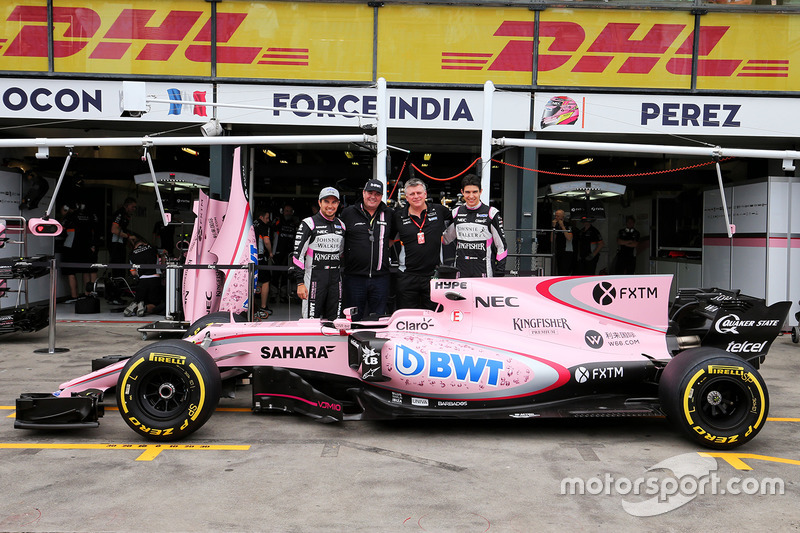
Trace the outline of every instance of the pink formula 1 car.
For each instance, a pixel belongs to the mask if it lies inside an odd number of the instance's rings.
[[[763,427],[768,413],[768,390],[757,369],[783,324],[791,302],[780,302],[768,307],[761,300],[718,289],[681,291],[670,308],[671,276],[433,279],[432,296],[440,310],[402,310],[373,322],[302,320],[294,322],[236,322],[230,314],[209,315],[193,324],[184,340],[160,340],[124,360],[99,360],[94,372],[62,384],[58,393],[23,394],[17,402],[16,427],[25,429],[98,426],[104,392],[115,387],[118,408],[127,425],[145,438],[162,441],[182,439],[199,428],[210,418],[226,389],[247,376],[252,384],[252,410],[298,412],[324,422],[408,417],[489,418],[667,416],[693,439],[712,448],[729,449],[751,440]]]

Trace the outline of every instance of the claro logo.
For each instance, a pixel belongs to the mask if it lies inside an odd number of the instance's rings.
[[[619,74],[649,74],[660,65],[670,74],[688,76],[692,74],[692,52],[695,35],[691,24],[607,23],[593,39],[580,23],[566,21],[540,21],[538,29],[541,42],[538,52],[538,73],[568,68],[572,73]],[[517,72],[532,72],[535,24],[531,21],[511,21],[503,21],[492,36],[511,38],[499,53],[463,53],[450,51],[442,52],[441,70],[479,70]],[[764,58],[748,60],[738,58],[728,59],[708,59],[725,36],[731,26],[700,26],[697,72],[699,76],[730,77],[788,77],[788,60]]]

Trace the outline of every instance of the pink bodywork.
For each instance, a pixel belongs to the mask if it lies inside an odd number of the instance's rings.
[[[443,306],[441,312],[405,309],[377,322],[362,323],[357,330],[344,318],[332,324],[313,319],[296,321],[213,324],[188,340],[203,345],[222,371],[238,367],[274,366],[283,368],[314,371],[361,379],[361,371],[348,365],[348,344],[356,342],[349,334],[373,330],[378,338],[387,339],[381,351],[381,369],[386,381],[368,384],[425,398],[459,401],[480,399],[494,400],[533,395],[556,389],[570,381],[570,368],[585,364],[645,363],[648,359],[670,360],[666,339],[671,276],[645,276],[482,278],[432,281],[431,297]],[[61,394],[89,389],[104,390],[115,385],[124,361],[61,385]]]

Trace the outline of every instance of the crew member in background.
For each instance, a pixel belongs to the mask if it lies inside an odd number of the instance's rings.
[[[257,241],[258,251],[258,267],[269,266],[270,262],[273,258],[273,254],[270,237],[271,228],[269,211],[265,206],[261,206],[256,211],[256,219],[254,222],[254,229]],[[260,319],[264,319],[268,318],[272,311],[268,306],[268,298],[271,276],[271,270],[259,269],[257,275],[260,288],[260,308],[256,313],[256,317]]]
[[[505,264],[508,251],[501,217],[498,210],[482,203],[480,197],[482,191],[480,178],[472,173],[463,178],[461,192],[466,205],[456,207],[452,212],[453,224],[446,229],[444,235],[444,244],[456,241],[456,251],[455,266],[459,269],[461,277],[502,277],[505,273]]]
[[[67,276],[71,298],[65,302],[70,303],[75,301],[80,297],[89,294],[94,290],[86,287],[97,280],[97,270],[89,265],[97,263],[97,238],[95,232],[98,222],[97,216],[87,211],[85,204],[78,204],[76,209],[70,210],[65,219],[64,228],[67,236],[63,244],[63,262],[68,263],[85,263],[85,266],[64,267],[63,271]],[[81,286],[78,285],[78,274],[81,274]]]
[[[599,231],[592,225],[593,219],[586,217],[581,218],[582,227],[575,230],[573,240],[575,252],[577,256],[574,272],[577,275],[595,275],[597,264],[599,260],[599,254],[605,244]]]
[[[108,245],[109,257],[109,263],[127,263],[126,252],[126,244],[130,236],[128,227],[132,216],[135,212],[137,208],[137,200],[131,197],[129,197],[124,200],[122,207],[115,212],[112,217],[111,232],[111,240]],[[112,268],[112,277],[125,277],[125,269],[121,268]]]
[[[551,234],[551,247],[554,259],[554,273],[557,275],[571,275],[574,261],[573,244],[573,235],[571,231],[567,226],[564,218],[566,213],[561,209],[557,209],[554,214],[554,218],[552,224],[553,231]]]
[[[142,236],[132,232],[129,239],[132,245],[131,262],[134,267],[144,266],[140,268],[132,268],[132,273],[139,278],[136,288],[134,301],[126,307],[123,314],[127,317],[131,316],[135,313],[139,317],[157,312],[164,312],[165,306],[163,299],[164,291],[161,282],[160,271],[150,265],[158,264],[158,254],[157,249],[146,242]]]
[[[340,271],[341,255],[344,248],[344,239],[345,227],[336,215],[340,200],[339,191],[332,187],[326,187],[321,190],[318,202],[321,209],[318,213],[303,220],[297,232],[289,270],[290,278],[297,284],[296,294],[302,301],[302,318],[322,318],[333,320],[339,317],[341,310],[341,280]]]
[[[340,217],[345,226],[345,246],[342,260],[343,308],[357,307],[357,311],[352,316],[352,320],[360,320],[365,316],[385,314],[390,284],[389,259],[390,255],[389,250],[392,234],[392,210],[382,201],[383,185],[379,180],[371,179],[366,183],[362,193],[363,201],[345,208]]]
[[[296,234],[301,221],[294,213],[292,205],[286,203],[281,213],[274,222],[273,229],[273,264],[277,266],[286,267],[290,266],[289,262],[294,246]],[[285,271],[281,270],[276,270],[273,281],[273,286],[278,296],[278,301],[287,301],[292,292],[289,288],[290,284],[287,279],[287,275]],[[286,293],[282,293],[284,284],[286,287]]]
[[[49,190],[49,185],[46,179],[45,179],[35,172],[29,169],[24,175],[28,183],[28,187],[19,206],[20,209],[36,209],[39,203]]]
[[[401,244],[399,259],[399,273],[396,288],[396,304],[398,309],[404,308],[435,309],[436,305],[430,300],[430,282],[438,265],[442,262],[441,252],[442,236],[445,230],[452,221],[452,215],[449,209],[440,204],[427,204],[427,188],[424,182],[417,178],[412,178],[405,182],[404,191],[407,205],[394,213],[394,225],[396,234]]]
[[[629,214],[626,218],[626,226],[618,231],[617,242],[619,246],[618,252],[615,259],[614,274],[634,274],[636,266],[636,258],[635,251],[640,239],[640,232],[634,228],[636,218]]]

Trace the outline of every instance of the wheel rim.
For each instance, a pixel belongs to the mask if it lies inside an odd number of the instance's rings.
[[[190,391],[188,382],[184,374],[173,368],[164,367],[156,369],[143,376],[140,386],[139,402],[143,410],[150,416],[154,418],[165,419],[171,418],[178,413],[185,412],[189,402]]]
[[[708,426],[718,431],[724,431],[737,428],[747,416],[750,403],[750,396],[749,391],[745,384],[739,380],[733,380],[729,378],[719,378],[704,384],[698,392],[698,414]]]

